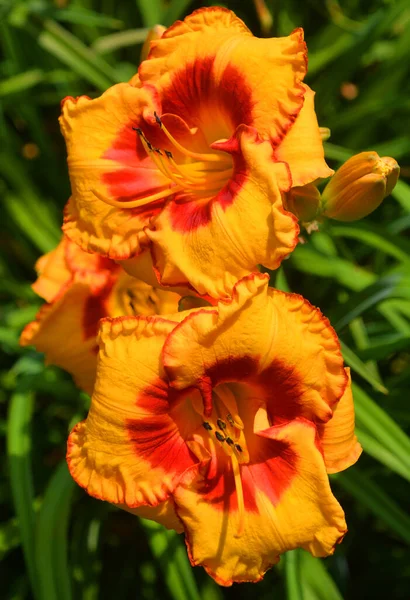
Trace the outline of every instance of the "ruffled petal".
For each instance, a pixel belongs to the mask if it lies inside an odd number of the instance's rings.
[[[333,412],[332,419],[324,425],[319,426],[319,433],[326,466],[328,473],[336,473],[344,470],[353,465],[358,459],[362,453],[362,449],[356,437],[354,429],[355,425],[354,408],[351,385],[350,368],[345,369],[349,379],[349,382],[345,392]]]
[[[184,117],[190,126],[199,126],[213,142],[220,137],[230,137],[238,126],[243,124],[255,127],[264,139],[269,139],[276,146],[291,126],[302,106],[304,89],[301,83],[306,72],[306,50],[301,29],[297,29],[289,37],[266,39],[255,38],[242,21],[229,10],[217,7],[197,9],[182,22],[178,21],[165,32],[160,39],[152,42],[148,60],[144,61],[138,70],[141,82],[153,84],[161,96],[163,112],[179,114]]]
[[[214,297],[228,296],[237,280],[262,264],[273,269],[278,267],[282,259],[293,250],[297,242],[298,228],[296,218],[283,210],[281,191],[289,189],[290,184],[287,167],[282,163],[273,163],[271,144],[260,140],[256,131],[241,126],[232,140],[216,147],[232,154],[234,161],[234,172],[230,181],[214,198],[196,199],[181,197],[170,201],[159,216],[145,232],[153,244],[153,253],[162,284],[171,285],[182,285],[188,282],[201,294],[207,293]]]
[[[161,201],[128,210],[109,205],[100,198],[106,198],[124,203],[169,188],[169,180],[160,173],[146,153],[134,129],[145,125],[144,115],[148,109],[151,114],[156,106],[155,95],[147,88],[137,88],[125,83],[112,87],[99,98],[92,100],[84,96],[77,99],[66,98],[63,103],[60,121],[61,129],[66,141],[72,194],[66,209],[63,229],[67,236],[87,251],[96,252],[114,259],[125,259],[139,252],[144,238],[142,230],[152,216],[160,211]]]
[[[289,166],[292,178],[292,186],[302,186],[320,178],[326,178],[332,176],[334,171],[328,167],[325,161],[323,145],[318,123],[314,108],[314,99],[315,93],[306,85],[304,85],[305,90],[303,106],[294,123],[275,151],[275,158],[280,161],[285,161]]]
[[[67,458],[72,477],[92,496],[117,504],[124,504],[133,509],[143,505],[156,506],[167,499],[175,487],[182,474],[198,462],[184,441],[200,424],[199,417],[193,410],[190,402],[168,388],[160,362],[160,354],[165,338],[175,325],[173,321],[159,317],[129,317],[103,321],[100,332],[100,347],[97,378],[88,417],[74,428],[69,437]]]
[[[326,422],[331,418],[333,409],[344,392],[347,384],[340,347],[336,334],[325,317],[307,301],[298,295],[285,293],[268,287],[268,276],[255,273],[244,278],[235,286],[231,300],[221,301],[215,308],[205,308],[191,314],[170,334],[165,345],[163,355],[164,364],[172,385],[179,390],[194,386],[201,390],[205,404],[205,410],[212,410],[211,390],[223,382],[246,382],[257,390],[258,395],[264,398],[272,419],[291,419],[302,416],[318,422]]]
[[[267,569],[279,560],[279,555],[288,550],[301,547],[309,551],[315,556],[326,556],[333,553],[335,545],[342,539],[347,529],[343,511],[331,492],[321,453],[315,442],[316,430],[313,424],[304,420],[297,420],[277,428],[271,428],[258,434],[266,441],[265,452],[269,445],[277,448],[275,457],[262,456],[259,464],[241,466],[241,476],[243,481],[246,511],[243,533],[238,538],[238,515],[234,508],[236,501],[231,472],[225,472],[224,478],[214,472],[210,479],[210,473],[214,467],[210,459],[202,461],[199,477],[193,480],[190,473],[183,479],[174,494],[177,513],[184,524],[190,560],[193,565],[201,564],[219,584],[229,586],[234,582],[259,581]],[[284,478],[286,485],[280,483]]]
[[[119,505],[118,507],[130,513],[148,520],[152,520],[162,525],[168,529],[174,530],[178,533],[182,533],[184,531],[182,523],[176,514],[173,500],[169,499],[156,506],[141,506],[137,508],[130,508],[125,505]]]
[[[93,389],[96,374],[97,354],[97,348],[96,337],[100,318],[106,316],[105,295],[91,295],[90,286],[92,277],[86,276],[62,289],[59,296],[55,299],[53,303],[44,305],[36,316],[36,320],[26,326],[21,335],[20,344],[24,346],[34,345],[38,351],[46,353],[46,363],[56,365],[68,371],[73,377],[78,387],[91,394]]]
[[[66,259],[66,247],[67,243],[64,237],[55,249],[40,257],[36,262],[35,269],[38,275],[37,279],[32,285],[33,291],[48,302],[52,302],[56,297],[64,286],[69,282],[72,276],[71,270],[67,264]]]

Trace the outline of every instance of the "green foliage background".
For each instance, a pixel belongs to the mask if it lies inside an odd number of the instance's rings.
[[[63,141],[58,129],[59,102],[65,95],[97,95],[116,82],[127,80],[134,73],[147,28],[158,22],[166,25],[207,3],[184,0],[0,0],[1,61],[0,66],[0,182],[1,204],[0,287],[2,304],[0,330],[0,441],[5,450],[1,459],[0,581],[4,598],[46,600],[111,599],[218,600],[222,598],[312,600],[362,599],[380,597],[408,600],[410,585],[410,517],[408,513],[410,472],[409,405],[410,359],[410,85],[410,6],[407,0],[345,0],[342,10],[335,0],[288,0],[267,2],[274,18],[271,34],[287,35],[296,26],[304,26],[309,49],[309,84],[317,91],[316,103],[320,124],[332,128],[332,139],[325,147],[330,164],[335,167],[354,152],[370,148],[394,157],[402,164],[402,177],[393,194],[372,216],[354,224],[328,223],[307,240],[272,278],[272,284],[301,293],[330,318],[342,340],[346,363],[352,367],[358,434],[365,451],[357,466],[332,478],[332,485],[347,514],[349,532],[334,556],[322,562],[301,551],[290,552],[256,587],[248,584],[220,590],[200,568],[190,568],[180,537],[88,497],[69,479],[64,459],[67,430],[85,415],[90,400],[77,390],[65,372],[44,365],[42,356],[17,344],[22,326],[34,317],[40,302],[31,289],[36,258],[56,245],[69,186]],[[242,17],[256,35],[261,35],[261,26],[252,0],[224,3]],[[345,82],[356,84],[357,97],[347,100]]]

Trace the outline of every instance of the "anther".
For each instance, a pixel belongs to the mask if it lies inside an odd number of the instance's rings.
[[[173,155],[171,151],[165,150],[165,154],[169,159],[173,159]]]
[[[218,431],[215,431],[215,435],[218,441],[220,442],[224,442],[226,438]]]
[[[162,156],[162,151],[158,148],[154,148],[155,152]]]
[[[243,452],[243,451],[242,447],[238,444],[235,444],[235,447],[238,452]]]
[[[212,426],[207,422],[203,422],[202,424],[205,429],[209,431],[212,431]]]
[[[233,440],[229,437],[228,438],[227,436],[226,441],[229,446],[233,446],[234,444]]]
[[[153,151],[154,149],[153,145],[145,138],[145,141],[150,151]]]
[[[154,115],[157,123],[161,128],[162,126],[162,122],[160,118],[154,110]]]
[[[233,418],[231,414],[228,414],[227,417],[226,417],[229,423],[233,428],[235,425]]]
[[[217,421],[217,424],[219,428],[219,429],[224,430],[226,429],[226,423],[220,419],[218,417]]]

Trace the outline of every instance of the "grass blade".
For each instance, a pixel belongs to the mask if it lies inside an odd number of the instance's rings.
[[[33,507],[34,499],[34,493],[31,468],[31,448],[30,427],[34,406],[34,395],[29,392],[15,392],[11,398],[8,418],[7,441],[7,450],[12,493],[14,506],[19,525],[22,545],[28,573],[33,593],[38,600],[42,599],[38,592],[38,585],[35,556],[35,515]]]
[[[303,596],[300,575],[300,555],[298,550],[293,550],[286,553],[284,557],[285,565],[285,572],[286,590],[287,600],[303,600]]]
[[[36,561],[42,600],[71,600],[71,577],[69,571],[67,559],[67,535],[69,515],[72,497],[75,487],[74,481],[69,474],[66,462],[62,461],[53,475],[49,483],[39,512],[37,521],[35,545],[36,551]]]
[[[367,475],[356,467],[330,477],[334,480],[345,489],[362,505],[367,507],[375,516],[379,518],[401,539],[405,542],[410,545],[410,517],[397,504],[389,495],[385,493],[381,487],[369,479]]]
[[[201,600],[186,552],[177,534],[152,521],[141,519],[141,522],[147,534],[149,544],[153,555],[160,565],[166,582],[170,596],[175,600]]]
[[[405,463],[408,469],[410,466],[410,439],[388,414],[379,406],[354,382],[352,386],[355,406],[356,422],[359,427],[370,433],[386,448]]]

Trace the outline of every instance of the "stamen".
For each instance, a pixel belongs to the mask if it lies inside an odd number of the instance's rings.
[[[238,507],[238,514],[239,520],[238,529],[235,537],[239,538],[242,534],[244,529],[245,521],[245,510],[244,503],[243,488],[241,479],[240,468],[236,455],[232,453],[231,458],[236,491]]]
[[[218,417],[217,422],[218,427],[222,430],[225,430],[226,428],[226,423],[220,419]]]
[[[243,451],[242,447],[238,444],[235,444],[235,447],[237,451],[242,452],[243,452]]]
[[[208,431],[212,431],[213,428],[212,427],[209,422],[203,422],[202,424],[204,428]]]
[[[228,438],[227,436],[226,441],[229,446],[233,446],[234,444],[233,440],[229,437]]]
[[[223,159],[215,153],[198,153],[191,151],[187,149],[178,142],[172,135],[164,125],[162,121],[154,110],[154,115],[157,123],[168,138],[175,147],[182,153],[186,155],[199,160],[203,160],[211,162],[220,162],[225,159]]]
[[[220,442],[224,442],[226,438],[218,431],[215,431],[215,435],[218,441]]]
[[[124,209],[130,209],[142,206],[163,198],[173,195],[177,192],[183,190],[182,186],[176,185],[171,188],[167,188],[167,189],[157,193],[149,195],[143,198],[138,199],[133,201],[118,201],[100,194],[101,193],[94,189],[90,190],[98,199],[107,204],[114,207]]]

